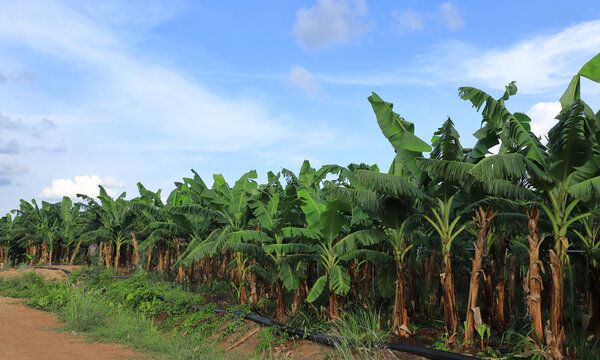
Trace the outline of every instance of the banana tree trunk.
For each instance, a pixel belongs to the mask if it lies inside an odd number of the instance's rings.
[[[538,207],[534,207],[531,212],[527,212],[528,220],[529,264],[529,268],[526,282],[529,293],[527,296],[528,311],[532,318],[531,323],[534,331],[533,338],[539,346],[543,345],[543,336],[541,307],[541,292],[543,288],[542,279],[540,275],[540,271],[542,264],[539,258],[539,249],[543,239],[538,242],[538,229],[537,224],[539,217]]]
[[[457,313],[453,279],[451,263],[451,257],[450,253],[443,253],[443,273],[440,274],[440,279],[442,287],[444,303],[444,311],[446,331],[448,334],[448,343],[456,342],[456,338],[458,329],[458,315]]]
[[[67,262],[69,258],[69,251],[67,247],[59,246],[57,253],[59,254],[58,259],[60,263],[67,263]]]
[[[371,268],[372,268],[372,264],[370,262],[366,262],[364,267],[363,268],[363,274],[364,288],[365,298],[369,298],[370,288],[370,282],[372,273]]]
[[[109,243],[105,244],[104,250],[105,262],[107,269],[110,268],[113,249],[113,247],[112,242],[107,242]]]
[[[283,293],[283,287],[280,279],[278,279],[276,283],[277,287],[277,320],[279,321],[283,321],[285,316],[286,311]]]
[[[165,263],[164,268],[165,272],[168,274],[172,273],[171,272],[171,262],[172,252],[170,247],[167,247],[167,249],[164,258]]]
[[[406,305],[406,279],[403,265],[399,258],[396,261],[397,271],[395,285],[396,285],[395,294],[395,298],[393,310],[393,324],[392,328],[395,335],[406,338],[410,337],[409,327],[409,320]]]
[[[248,279],[250,287],[250,292],[251,296],[250,299],[252,304],[258,304],[258,298],[257,283],[257,279],[256,275],[252,272],[249,272],[248,277],[250,279]]]
[[[483,255],[486,248],[487,240],[489,235],[491,224],[491,220],[495,217],[496,213],[489,207],[485,213],[480,206],[476,212],[477,221],[479,228],[477,242],[473,243],[475,251],[474,257],[472,261],[472,268],[468,299],[466,319],[467,325],[465,331],[465,344],[467,347],[474,342],[475,326],[475,312],[477,307],[477,303],[479,290],[480,275],[482,272]],[[491,278],[490,276],[486,276],[486,280]],[[489,283],[490,289],[491,287],[491,283]]]
[[[114,267],[117,273],[119,273],[120,258],[121,248],[121,243],[117,243],[115,247],[115,255],[113,261],[114,259]]]
[[[438,283],[434,281],[436,269],[437,252],[435,248],[431,252],[429,259],[425,261],[424,265],[425,281],[427,307],[429,314],[432,314],[437,307],[438,301]]]
[[[506,302],[506,311],[509,316],[514,313],[514,302],[516,289],[517,275],[517,271],[518,271],[516,255],[512,254],[511,253],[508,269],[507,291]]]
[[[82,243],[82,240],[79,240],[69,262],[69,265],[73,265],[73,263],[77,255],[79,250]]]
[[[600,267],[594,265],[590,278],[591,308],[590,317],[591,315],[590,324],[592,331],[596,338],[600,338]]]
[[[483,249],[484,243],[483,245],[479,239],[478,242],[473,244],[475,248],[475,255],[472,261],[472,269],[467,307],[465,337],[465,346],[468,347],[474,343],[475,325],[475,313],[477,306],[477,302],[478,298],[480,277],[482,263]]]
[[[151,269],[152,251],[152,245],[150,245],[149,249],[148,247],[148,252],[146,260],[145,269],[146,272],[149,272]]]
[[[505,320],[505,268],[506,240],[504,236],[500,235],[498,238],[496,246],[496,263],[497,265],[495,273],[496,284],[494,294],[494,314],[493,318],[496,326],[499,330],[505,330],[506,327]]]
[[[564,329],[564,305],[563,301],[564,297],[564,274],[562,265],[559,257],[554,250],[550,250],[550,264],[552,279],[551,306],[550,313],[550,324],[551,334],[549,346],[553,356],[557,359],[562,359],[565,347],[565,343],[566,337]]]
[[[331,321],[335,320],[339,318],[338,305],[337,295],[334,291],[330,291],[329,302],[329,320]]]
[[[238,286],[241,286],[239,299],[239,303],[241,304],[245,304],[248,302],[248,298],[247,291],[245,284],[241,285]]]
[[[48,245],[45,243],[43,243],[41,247],[42,247],[41,256],[41,258],[42,264],[46,264],[46,263],[48,256]]]
[[[30,266],[34,266],[33,265],[37,256],[38,250],[37,252],[37,247],[34,245],[33,244],[30,248],[29,252],[32,256],[30,260]]]
[[[493,275],[491,271],[494,265],[493,261],[489,261],[489,258],[482,263],[484,274],[483,281],[484,289],[483,304],[485,308],[485,318],[489,321],[493,320],[494,310],[494,295]]]
[[[222,261],[221,266],[218,272],[218,276],[220,280],[226,273],[227,261],[228,261],[227,256],[228,251],[224,249],[221,254],[222,256]]]
[[[358,277],[357,275],[359,271],[359,268],[356,261],[352,261],[349,266],[349,267],[348,271],[351,278],[350,292],[353,300],[356,304],[358,301]]]
[[[200,266],[200,262],[199,261],[189,265],[187,269],[187,280],[189,283],[193,283],[196,282],[197,276],[197,271],[196,269]]]
[[[302,298],[303,292],[303,290],[306,286],[306,279],[301,279],[300,282],[298,289],[295,290],[294,296],[294,300],[291,307],[291,311],[290,313],[292,317],[296,315],[298,310],[301,306],[303,297]]]
[[[137,268],[137,267],[139,263],[139,253],[137,252],[138,244],[136,237],[135,232],[131,231],[130,233],[132,238],[132,244],[133,248],[132,257],[131,261],[133,265]]]
[[[176,280],[183,282],[185,279],[185,273],[183,265],[178,268],[178,274]],[[180,239],[179,238],[176,238],[176,246],[177,256],[178,260],[181,256],[180,241]]]
[[[409,284],[411,302],[412,314],[418,314],[420,310],[421,298],[417,287],[415,277],[416,279],[415,272],[416,272],[413,268],[409,267],[407,272]]]
[[[162,244],[159,243],[158,250],[158,259],[157,270],[158,272],[162,272],[164,268],[164,253]]]
[[[211,269],[210,264],[211,260],[210,256],[205,256],[203,264],[204,265],[203,268],[202,281],[205,282],[209,281],[211,274]]]
[[[98,265],[102,265],[104,263],[105,253],[104,254],[105,250],[104,251],[105,244],[104,242],[100,242],[99,244],[98,255],[99,257],[97,266]]]

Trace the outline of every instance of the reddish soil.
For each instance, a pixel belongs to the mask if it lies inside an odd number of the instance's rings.
[[[22,275],[28,271],[33,271],[47,279],[66,279],[67,275],[62,271],[57,270],[41,269],[35,269],[29,266],[23,266],[18,269],[14,268],[0,271],[0,276],[9,278],[14,277],[18,277]],[[70,271],[75,271],[80,270],[83,266],[73,265],[63,265],[59,266],[56,266]]]
[[[219,340],[217,346],[225,351],[232,359],[239,358],[239,359],[252,357],[257,351],[257,347],[260,341],[262,328],[256,324],[244,319],[244,324],[235,332],[230,334]],[[335,349],[305,340],[287,340],[282,344],[272,344],[272,348],[261,353],[261,357],[267,357],[293,359],[320,360],[331,358],[335,358]],[[212,338],[216,340],[219,337],[218,334]]]
[[[133,352],[121,345],[102,343],[90,343],[83,336],[56,330],[62,324],[51,313],[29,308],[21,304],[19,300],[0,296],[0,358],[18,360],[35,359],[62,360],[79,359],[83,360],[110,359],[140,359],[146,356],[142,354]]]

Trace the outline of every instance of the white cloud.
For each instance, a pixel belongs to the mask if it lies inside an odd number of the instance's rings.
[[[455,31],[459,29],[463,26],[463,20],[461,16],[456,8],[452,3],[448,2],[443,2],[445,3],[440,4],[438,11],[439,11],[439,16],[442,23],[445,27],[451,30]]]
[[[411,32],[423,29],[423,16],[411,9],[405,9],[403,10],[397,10],[392,12],[392,16],[394,20],[394,26],[398,29],[400,33]]]
[[[318,82],[314,78],[312,74],[307,70],[301,66],[295,65],[290,71],[289,75],[289,79],[292,84],[298,87],[304,91],[308,96],[313,97],[317,95],[321,92],[321,88]]]
[[[125,184],[117,181],[111,177],[107,176],[102,178],[97,175],[84,175],[80,176],[75,176],[73,179],[69,178],[61,178],[52,180],[50,187],[44,188],[39,196],[45,199],[59,199],[65,196],[74,198],[79,194],[84,194],[93,197],[97,197],[99,194],[99,189],[98,185],[102,185],[110,196],[114,197],[117,194],[118,190],[124,188]]]
[[[363,19],[367,13],[367,6],[365,0],[354,0],[352,7],[347,0],[317,0],[317,3],[312,7],[299,9],[296,14],[296,21],[293,26],[292,33],[296,36],[296,40],[302,48],[310,50],[317,50],[348,42],[360,36],[366,32],[368,28]]]
[[[536,135],[542,137],[542,140],[546,138],[550,129],[555,125],[557,121],[555,118],[561,111],[561,107],[560,102],[539,102],[531,107],[526,113],[531,119],[531,131]]]

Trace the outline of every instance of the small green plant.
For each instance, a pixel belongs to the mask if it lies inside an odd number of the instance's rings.
[[[480,337],[481,345],[481,352],[485,351],[484,350],[484,337],[486,337],[488,341],[491,334],[490,328],[485,324],[483,324],[477,327],[477,331]]]
[[[443,333],[438,339],[437,341],[432,344],[432,347],[437,350],[447,351],[451,351],[450,350],[448,346],[448,340],[447,342],[448,333]]]
[[[261,331],[259,336],[259,340],[256,347],[255,354],[260,355],[261,353],[268,352],[270,356],[273,349],[273,345],[280,345],[284,344],[287,337],[285,333],[276,328],[266,328]]]

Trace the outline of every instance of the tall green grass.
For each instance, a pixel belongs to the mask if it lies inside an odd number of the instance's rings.
[[[393,353],[382,345],[390,333],[381,329],[381,314],[375,310],[359,309],[355,311],[343,313],[341,319],[334,322],[332,334],[341,339],[341,342],[335,344],[336,352],[340,359],[349,360],[390,359],[396,359]]]

